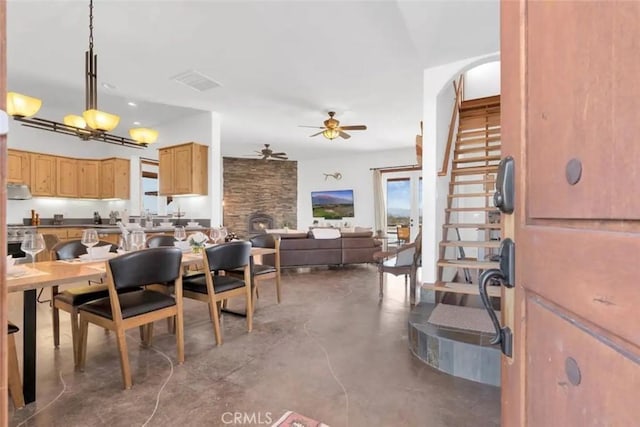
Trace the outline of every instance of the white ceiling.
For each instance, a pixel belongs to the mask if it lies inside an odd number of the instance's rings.
[[[95,51],[98,55],[99,83],[108,82],[116,88],[109,91],[99,87],[99,108],[121,115],[121,128],[113,132],[122,135],[135,119],[151,127],[195,112],[191,109],[217,111],[222,119],[222,155],[247,155],[269,142],[276,151],[286,151],[293,160],[412,146],[422,113],[423,69],[460,59],[499,51],[499,3],[495,1],[293,1],[164,1],[134,1],[94,0]],[[84,105],[84,55],[88,42],[88,0],[46,1],[8,0],[8,89],[42,98],[51,108],[81,111]],[[330,109],[343,124],[367,124],[368,131],[353,131],[351,140],[330,140],[307,137],[314,131],[297,125],[321,125]],[[199,70],[223,86],[201,93],[170,80],[172,76],[191,69]],[[127,107],[125,99],[138,102],[138,108]]]

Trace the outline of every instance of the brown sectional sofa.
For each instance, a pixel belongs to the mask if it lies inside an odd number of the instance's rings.
[[[280,234],[281,239],[280,248],[280,267],[298,267],[353,264],[362,263],[374,263],[373,253],[381,250],[381,242],[373,238],[371,232],[346,232],[341,234],[341,238],[329,239],[315,239],[311,233],[286,233]],[[264,262],[270,265],[273,261],[273,255],[264,255]]]

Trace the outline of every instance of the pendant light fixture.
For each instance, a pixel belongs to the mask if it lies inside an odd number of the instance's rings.
[[[119,116],[99,110],[97,106],[97,55],[93,51],[93,0],[89,1],[89,49],[85,53],[85,110],[82,115],[70,114],[65,116],[62,123],[45,119],[34,117],[42,105],[42,100],[13,92],[7,93],[7,106],[8,114],[25,126],[79,137],[84,140],[94,140],[137,148],[143,148],[157,140],[158,131],[147,128],[137,128],[129,130],[130,138],[122,137],[108,133],[117,127],[120,120]]]

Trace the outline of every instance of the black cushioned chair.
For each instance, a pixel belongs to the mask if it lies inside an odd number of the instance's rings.
[[[67,289],[58,294],[58,286],[52,287],[53,325],[54,346],[59,347],[60,336],[59,327],[59,309],[70,313],[71,322],[74,364],[78,363],[78,331],[79,326],[78,313],[77,309],[80,305],[92,300],[108,296],[107,286],[100,283],[91,285]],[[56,260],[68,260],[76,258],[87,253],[87,249],[81,242],[81,240],[72,240],[59,243],[53,247],[51,259]],[[116,252],[116,246],[106,241],[101,241],[95,246],[111,246],[110,252]]]
[[[244,241],[233,241],[206,248],[203,255],[205,273],[187,276],[183,277],[184,297],[191,298],[208,303],[217,345],[222,345],[222,337],[220,327],[219,310],[218,303],[235,296],[245,296],[246,304],[246,310],[247,328],[250,333],[252,329],[252,300],[250,268],[251,243]],[[218,273],[239,268],[243,270],[243,279],[227,275],[222,275]]]
[[[163,235],[151,236],[147,241],[147,248],[164,247],[174,247],[175,238],[173,236]]]
[[[110,330],[115,331],[120,357],[123,381],[125,389],[130,389],[132,384],[125,332],[127,329],[139,327],[146,329],[144,336],[145,344],[150,345],[153,333],[153,321],[176,316],[177,361],[182,364],[184,359],[181,261],[182,255],[181,249],[164,247],[147,249],[125,254],[119,257],[109,260],[107,267],[107,283],[109,296],[79,306],[80,320],[80,334],[79,369],[84,370],[87,348],[88,323],[93,323]],[[147,289],[139,289],[139,286],[173,282],[175,296]],[[132,292],[122,293],[125,289]]]
[[[273,259],[273,265],[264,263],[252,263],[251,275],[255,294],[259,299],[259,285],[262,281],[275,278],[277,302],[281,303],[281,282],[280,259],[280,253],[279,249],[281,239],[279,235],[269,234],[264,233],[250,238],[251,247],[275,249],[275,253]],[[244,271],[236,269],[228,273],[240,278]],[[254,299],[252,307],[255,311],[256,302]]]
[[[7,348],[8,370],[8,389],[15,407],[17,408],[21,408],[25,406],[21,377],[19,369],[17,353],[15,342],[14,334],[18,332],[19,328],[11,323],[9,323],[8,326]]]

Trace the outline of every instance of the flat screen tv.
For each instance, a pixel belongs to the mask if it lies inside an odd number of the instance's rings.
[[[312,201],[313,217],[328,219],[341,219],[345,217],[354,217],[354,203],[353,190],[331,190],[329,191],[313,191],[311,194]]]

